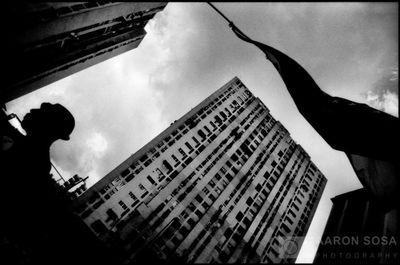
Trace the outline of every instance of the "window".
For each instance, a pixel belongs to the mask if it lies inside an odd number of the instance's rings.
[[[222,122],[221,118],[217,115],[214,117],[217,124],[220,125],[222,124]]]
[[[179,148],[178,150],[184,158],[185,157],[187,156],[187,155],[182,148]]]
[[[128,193],[131,199],[135,201],[138,200],[136,196],[131,192]]]
[[[194,220],[190,218],[190,220],[189,218],[187,222],[192,228],[195,224]]]
[[[215,201],[216,198],[214,198],[216,197],[212,195],[214,194],[210,194],[209,198],[210,198],[211,201]]]
[[[197,139],[197,138],[193,136],[192,138],[195,143],[196,143],[195,147],[197,147],[200,143]]]
[[[193,149],[193,147],[187,142],[185,142],[185,144],[188,148],[190,151],[190,153]]]
[[[202,215],[202,212],[199,210],[196,210],[195,213],[200,219]]]
[[[298,206],[294,203],[292,205],[298,212],[300,210]]]
[[[227,117],[226,114],[222,111],[219,112],[219,113],[222,117],[224,121],[228,118]]]
[[[238,212],[236,216],[236,218],[239,222],[243,217],[244,216],[242,212]]]
[[[246,204],[250,206],[253,202],[254,200],[250,197],[249,197],[246,202]]]
[[[122,208],[124,210],[128,209],[127,205],[122,201],[121,200],[118,202],[119,204]]]
[[[147,176],[147,180],[149,180],[149,182],[153,185],[157,184],[156,183],[153,178],[149,175]]]
[[[242,236],[245,231],[246,231],[244,227],[243,226],[239,226],[237,230],[237,233],[241,234]]]
[[[281,225],[283,229],[286,233],[290,233],[291,229],[284,223],[281,224],[283,225]]]
[[[171,156],[176,163],[175,165],[178,165],[176,164],[180,163],[180,161],[173,153],[172,156]]]
[[[207,132],[207,135],[210,135],[211,133],[211,132],[205,124],[204,128]]]
[[[171,172],[173,168],[172,167],[168,162],[169,161],[163,160],[162,164],[163,168],[165,168],[167,172],[167,173]]]
[[[169,209],[168,209],[161,215],[161,219],[164,219],[170,214],[171,210]]]
[[[245,226],[247,227],[251,224],[251,220],[247,217],[246,217],[243,222],[243,224],[247,225]]]
[[[293,224],[293,222],[288,216],[285,218],[285,222],[287,220],[292,226]]]
[[[200,195],[199,193],[195,198],[200,204],[203,199]]]
[[[134,178],[134,174],[129,174],[125,179],[126,182],[128,182]]]
[[[144,162],[144,166],[147,167],[152,161],[153,160],[149,159]]]
[[[225,237],[228,238],[232,235],[233,231],[232,229],[228,227],[224,234]]]
[[[205,133],[201,130],[198,130],[198,134],[202,139],[202,140],[206,138],[206,137]]]
[[[214,131],[216,128],[216,126],[213,121],[210,121],[210,123],[213,128]]]

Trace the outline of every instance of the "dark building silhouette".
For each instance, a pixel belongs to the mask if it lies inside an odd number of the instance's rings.
[[[399,213],[398,209],[386,210],[385,206],[380,204],[363,188],[358,190],[342,194],[332,198],[333,206],[316,255],[313,263],[330,264],[361,264],[392,263],[399,264]]]
[[[313,217],[326,183],[326,179],[300,145],[296,144],[282,124],[273,118],[268,109],[236,76],[178,120],[77,198],[75,209],[82,219],[104,243],[117,244],[127,252],[124,261],[134,263],[141,261],[210,263],[253,262],[294,262]],[[295,238],[295,250],[285,248]]]
[[[144,28],[147,22],[151,19],[166,6],[167,2],[128,2],[124,3],[106,2],[28,3],[17,1],[9,1],[3,6],[2,25],[6,25],[2,37],[4,46],[3,61],[5,73],[2,87],[0,91],[0,98],[4,103],[91,66],[137,47],[146,35]]]

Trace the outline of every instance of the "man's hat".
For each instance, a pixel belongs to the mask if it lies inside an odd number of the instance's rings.
[[[51,115],[51,119],[50,119],[59,137],[64,140],[68,140],[71,138],[69,137],[73,130],[75,126],[75,120],[73,116],[65,107],[60,104],[56,104],[44,103],[42,104],[41,105],[41,109],[45,111],[49,110],[48,111],[48,114]]]

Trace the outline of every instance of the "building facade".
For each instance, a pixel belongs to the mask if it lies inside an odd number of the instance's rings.
[[[4,55],[5,83],[2,87],[0,97],[3,102],[9,101],[91,66],[137,47],[147,33],[144,29],[147,22],[154,17],[156,13],[162,11],[167,4],[166,2],[158,2],[128,3],[104,2],[29,3],[16,1],[7,1],[3,18],[5,18],[4,25],[8,25],[3,33],[3,41],[6,45]]]
[[[298,251],[292,253],[284,247],[288,240],[305,236],[325,186],[327,180],[311,161],[302,147],[295,143],[281,123],[272,117],[267,107],[247,89],[236,76],[113,170],[77,199],[75,209],[87,225],[104,241],[117,242],[129,253],[125,258],[126,263],[152,258],[169,262],[178,261],[202,263],[217,262],[266,262],[295,261]],[[298,249],[302,242],[297,242]]]
[[[389,208],[379,202],[364,188],[357,190],[342,194],[332,198],[333,206],[318,249],[313,263],[332,264],[399,264],[400,258],[400,235],[399,208]]]

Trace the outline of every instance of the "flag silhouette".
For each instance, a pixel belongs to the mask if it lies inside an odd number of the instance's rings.
[[[282,78],[300,113],[324,139],[332,148],[345,152],[362,184],[378,198],[384,200],[392,202],[399,198],[398,155],[397,149],[399,133],[398,118],[370,107],[365,104],[357,103],[343,98],[331,96],[320,89],[308,72],[294,60],[285,54],[269,46],[251,39],[238,29],[231,21],[229,25],[239,38],[258,47],[272,63]]]
[[[264,52],[266,56],[273,64],[282,78],[299,111],[304,117],[327,142],[332,148],[350,153],[374,158],[384,160],[394,160],[396,156],[395,148],[392,148],[394,142],[398,142],[398,118],[370,107],[368,105],[354,102],[343,98],[331,96],[321,90],[314,80],[303,67],[294,60],[285,54],[267,45],[250,39],[245,35],[234,25],[230,24],[235,34],[240,38],[255,45]]]

